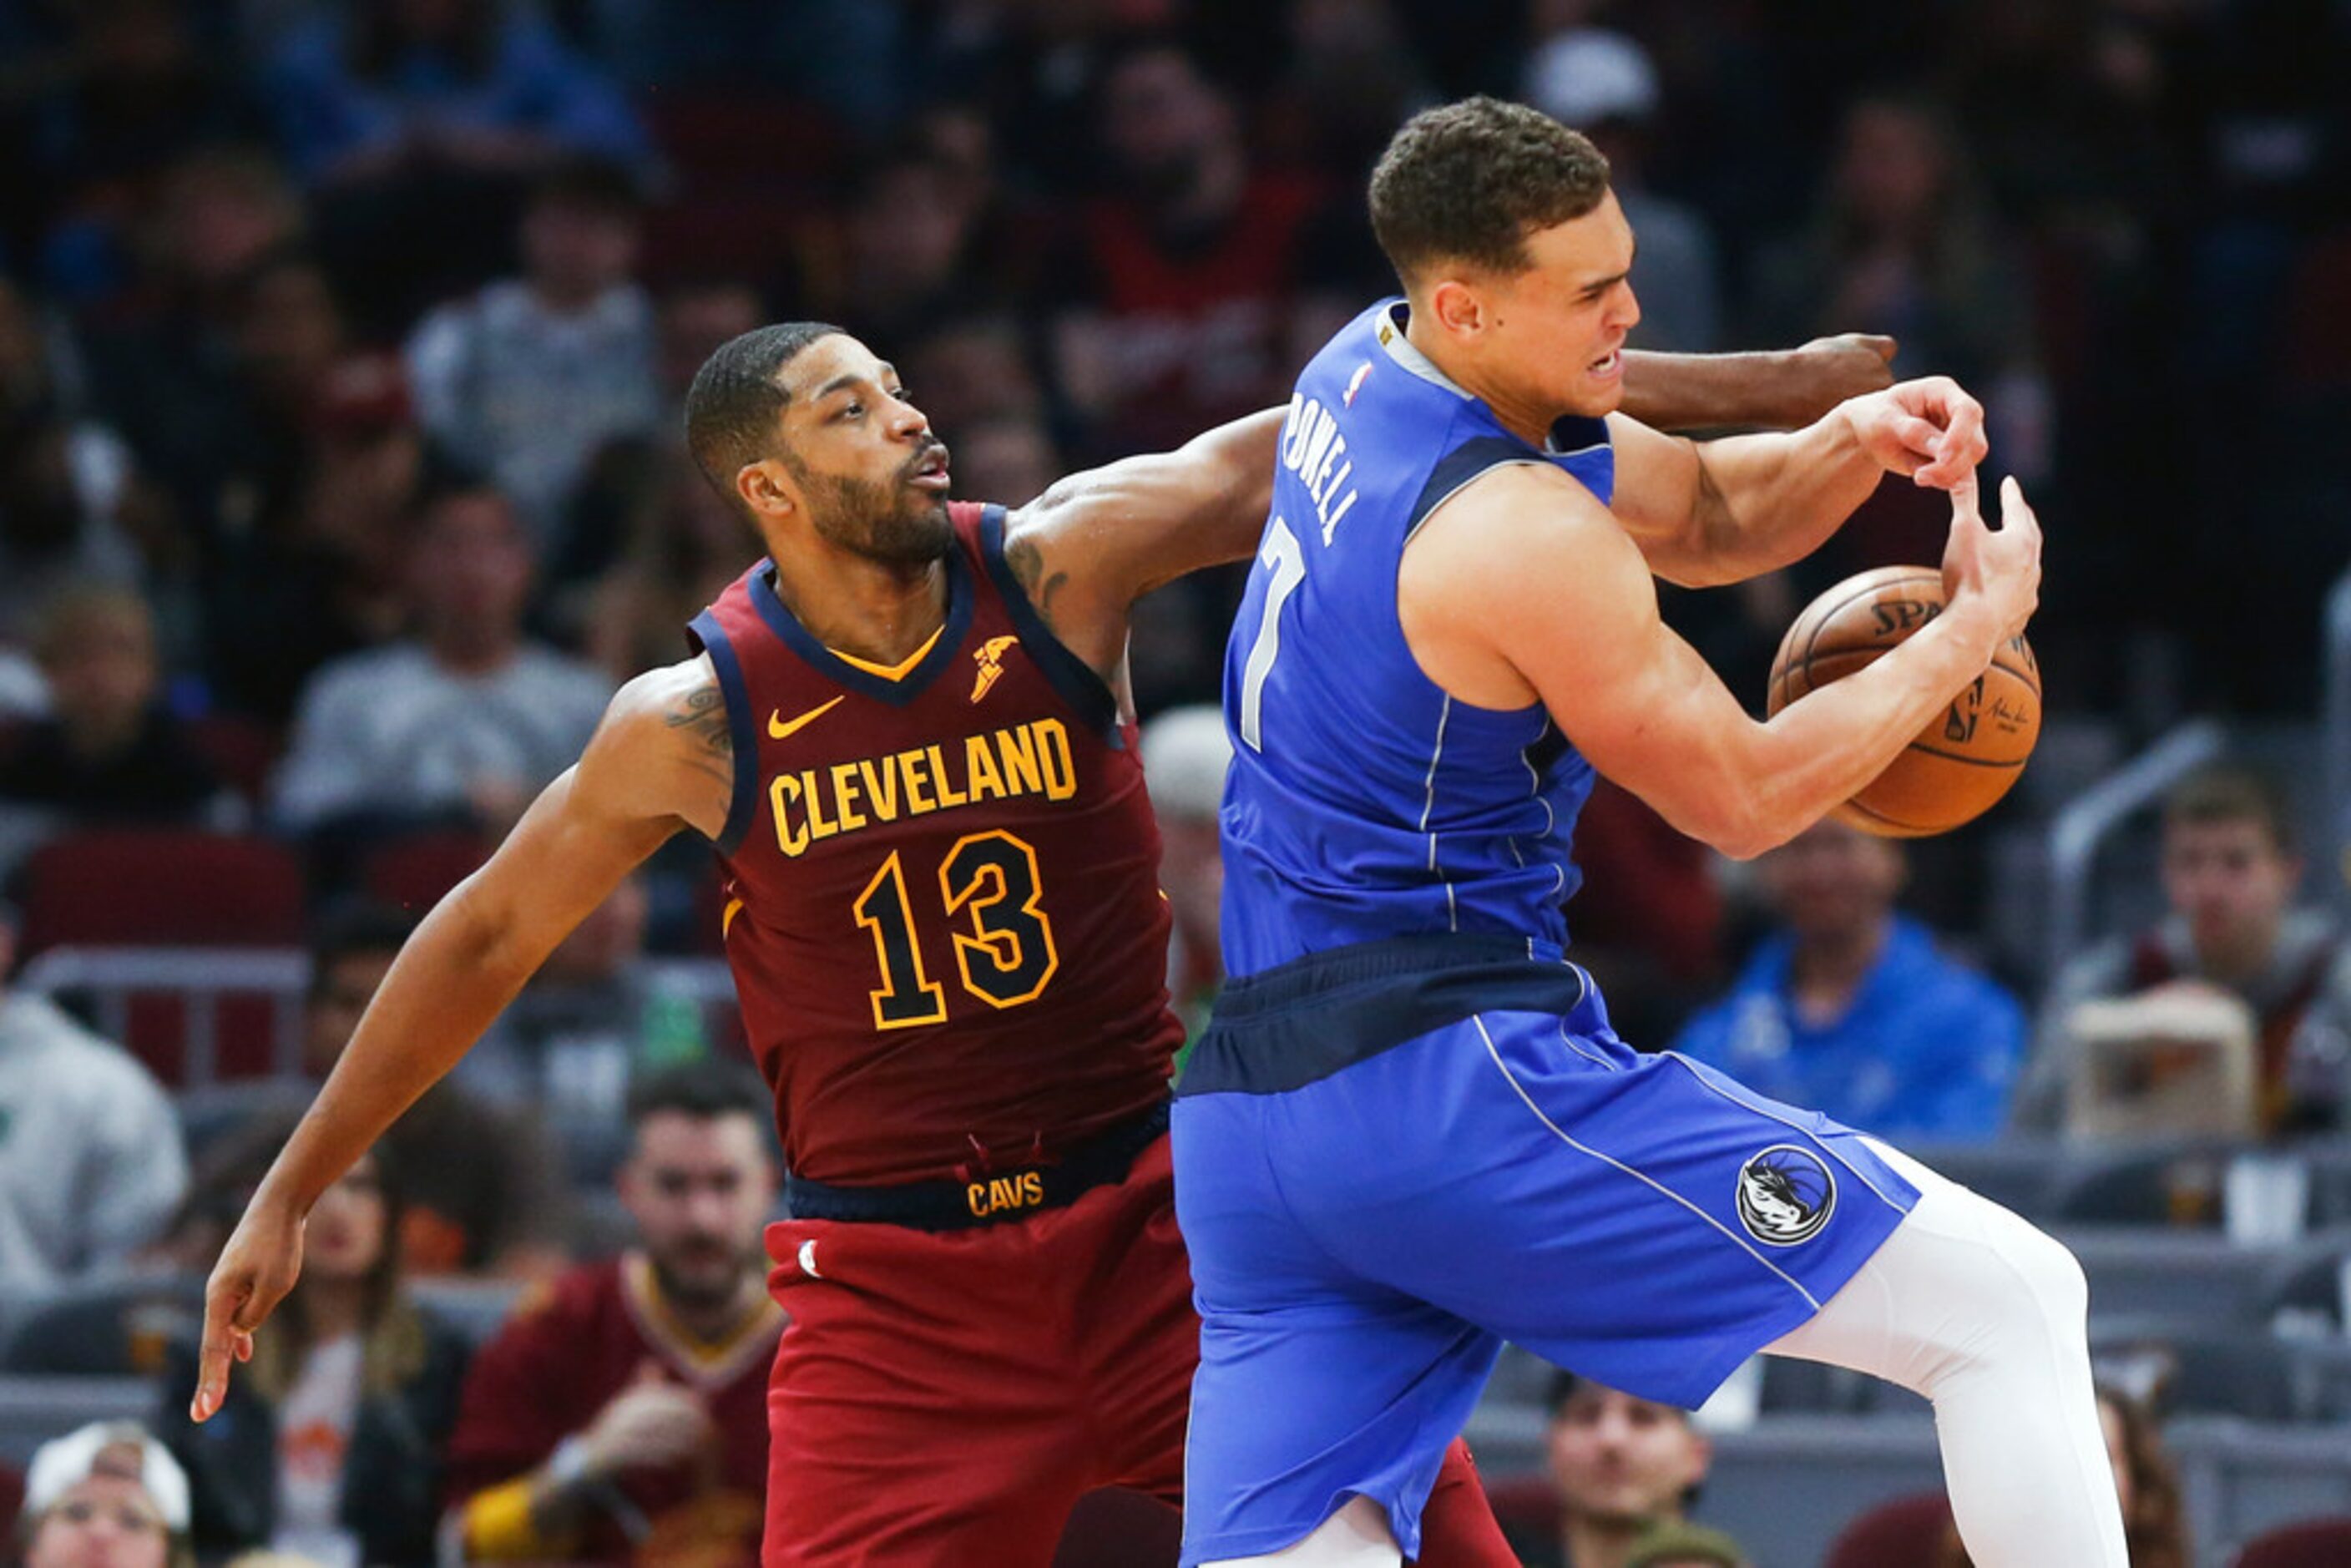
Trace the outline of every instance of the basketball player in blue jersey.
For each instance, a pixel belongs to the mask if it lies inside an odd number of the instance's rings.
[[[1949,380],[1926,379],[1853,399],[1802,431],[1692,445],[1615,413],[1635,302],[1625,282],[1635,242],[1590,142],[1531,110],[1479,99],[1423,113],[1399,131],[1371,182],[1373,224],[1406,290],[1346,326],[1301,373],[1282,434],[1270,514],[1224,675],[1235,753],[1223,809],[1225,953],[1234,975],[1179,1086],[1174,1122],[1178,1203],[1204,1324],[1187,1458],[1186,1563],[1377,1568],[1418,1552],[1422,1499],[1506,1339],[1639,1396],[1694,1406],[1759,1349],[1865,1369],[1933,1399],[1960,1534],[1984,1568],[2124,1568],[2123,1535],[2090,1385],[2083,1273],[2066,1250],[2020,1219],[1876,1143],[1674,1055],[1637,1055],[1616,1038],[1589,977],[1563,956],[1573,826],[1597,768],[1641,796],[1679,829],[1740,858],[1789,839],[1862,788],[2021,631],[2036,601],[2040,531],[2012,483],[1995,532],[1977,511],[1981,408]],[[1794,561],[1828,537],[1890,470],[1951,492],[1944,613],[1880,661],[1757,723],[1659,619],[1653,580],[1727,583]]]

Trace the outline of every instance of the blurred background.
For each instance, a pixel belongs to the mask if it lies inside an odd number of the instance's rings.
[[[1392,287],[1362,209],[1367,169],[1403,117],[1472,90],[1531,101],[1600,141],[1639,238],[1637,348],[1702,351],[1787,347],[1838,330],[1894,334],[1897,373],[1956,375],[1988,405],[1994,468],[2022,476],[2049,532],[2038,650],[2048,711],[2039,753],[2008,800],[1961,832],[1898,848],[1828,827],[1746,868],[1720,862],[1604,786],[1577,844],[1591,886],[1569,915],[1628,1039],[1683,1050],[1906,1145],[2064,1236],[2091,1270],[2095,1347],[2147,1467],[2135,1562],[2215,1564],[2292,1521],[2351,1514],[2351,9],[2335,0],[0,0],[0,1467],[97,1416],[157,1421],[210,1251],[415,917],[471,869],[581,743],[619,681],[683,655],[682,624],[752,560],[755,544],[684,457],[678,402],[706,352],[763,320],[835,320],[892,359],[953,450],[958,496],[1019,504],[1057,476],[1284,400],[1294,371],[1340,321]],[[394,1280],[350,1298],[362,1339],[413,1311],[434,1350],[366,1364],[429,1479],[392,1525],[353,1526],[361,1444],[343,1424],[250,1499],[197,1433],[166,1434],[197,1493],[183,1538],[208,1560],[274,1546],[332,1563],[486,1554],[434,1521],[497,1470],[461,1431],[465,1365],[533,1291],[580,1261],[662,1244],[662,1217],[628,1198],[651,1115],[631,1089],[739,1055],[707,851],[675,842],[589,923],[388,1153],[351,1278]],[[1620,1568],[1637,1532],[1691,1511],[1765,1568],[1952,1562],[1923,1405],[1819,1368],[1751,1369],[1698,1419],[1598,1404],[1512,1358],[1470,1433],[1531,1560]],[[1238,578],[1211,572],[1161,591],[1138,611],[1133,664],[1179,929],[1170,984],[1193,1019],[1216,989],[1217,676]],[[1667,614],[1757,710],[1779,634],[1814,592],[1865,566],[1938,559],[1946,507],[1891,485],[1813,561],[1733,591],[1668,594]],[[1148,1529],[1113,1509],[1073,1537],[1067,1561],[1151,1562]],[[2243,1563],[2351,1563],[2351,1526],[2314,1548],[2254,1546]],[[1644,1493],[1640,1443],[1677,1432],[1704,1449],[1674,1449]],[[695,1539],[717,1560],[741,1557],[740,1520]]]

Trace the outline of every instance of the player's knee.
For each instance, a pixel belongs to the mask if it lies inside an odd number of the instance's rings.
[[[2084,1269],[2068,1247],[2020,1218],[2011,1215],[2010,1236],[2003,1240],[2002,1251],[2047,1322],[2063,1332],[2075,1334],[2085,1330],[2089,1287]]]

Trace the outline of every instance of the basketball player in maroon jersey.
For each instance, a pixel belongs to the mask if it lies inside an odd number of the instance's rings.
[[[1163,986],[1169,916],[1155,884],[1158,846],[1122,690],[1128,612],[1140,595],[1187,570],[1251,554],[1264,517],[1282,410],[1232,423],[1170,455],[1133,459],[1066,480],[1019,512],[948,501],[947,455],[889,365],[838,329],[805,322],[749,332],[714,353],[688,394],[688,437],[699,465],[754,526],[768,554],[694,622],[696,656],[628,683],[575,768],[549,786],[491,860],[430,914],[390,971],[345,1053],[225,1247],[209,1284],[196,1419],[218,1409],[229,1368],[296,1277],[304,1217],[319,1192],[461,1056],[563,936],[671,834],[689,827],[717,845],[727,881],[723,928],[749,1040],[776,1096],[793,1218],[770,1227],[771,1287],[790,1315],[772,1377],[766,1563],[1033,1568],[1049,1561],[1074,1499],[1092,1487],[1125,1486],[1176,1501],[1197,1326],[1175,1217],[1165,1127],[1169,1060],[1181,1036]],[[1792,359],[1635,365],[1691,423],[1799,420],[1886,379],[1883,340],[1839,340]],[[1428,1513],[1426,1563],[1513,1563],[1458,1445]]]

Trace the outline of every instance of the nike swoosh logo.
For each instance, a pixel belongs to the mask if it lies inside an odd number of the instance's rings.
[[[788,738],[844,700],[845,693],[788,721],[782,719],[779,713],[772,710],[768,727],[770,737],[777,740]]]

